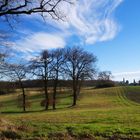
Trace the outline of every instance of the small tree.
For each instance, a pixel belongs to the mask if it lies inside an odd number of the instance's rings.
[[[23,64],[8,64],[8,70],[9,68],[8,76],[13,80],[18,82],[20,89],[21,87],[22,94],[22,98],[20,98],[20,101],[22,101],[21,105],[20,105],[23,109],[23,111],[26,111],[26,107],[28,106],[27,104],[26,97],[27,95],[25,93],[25,88],[23,82],[27,77],[28,72],[28,68]]]
[[[129,85],[129,80],[126,80],[125,84],[128,85]]]
[[[140,81],[139,79],[138,84],[140,87]]]
[[[100,80],[108,81],[111,80],[112,74],[110,71],[101,71],[103,72],[99,72],[98,77],[99,81]]]
[[[133,83],[133,85],[136,86],[137,84],[134,78]]]
[[[103,72],[99,72],[98,76],[97,85],[96,83],[96,88],[100,88],[113,87],[115,86],[115,83],[111,80],[112,74],[110,71],[101,71]]]

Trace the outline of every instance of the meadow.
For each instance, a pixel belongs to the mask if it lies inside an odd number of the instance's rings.
[[[3,105],[0,109],[0,135],[1,139],[19,139],[40,140],[44,140],[48,139],[55,140],[92,140],[116,140],[120,139],[129,140],[140,140],[140,86],[129,86],[127,87],[118,87],[99,89],[95,89],[91,87],[87,88],[83,88],[80,95],[78,99],[77,105],[75,107],[71,107],[72,100],[71,91],[66,89],[59,90],[57,96],[57,109],[53,111],[51,105],[48,111],[44,111],[44,108],[40,106],[40,103],[43,98],[43,91],[36,89],[26,89],[26,93],[28,94],[28,98],[31,103],[31,107],[27,109],[27,112],[22,112],[22,109],[17,107],[17,95],[20,94],[20,90],[17,90],[16,93],[8,95],[0,95],[0,103]]]

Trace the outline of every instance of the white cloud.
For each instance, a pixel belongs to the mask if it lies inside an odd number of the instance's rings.
[[[134,75],[132,74],[136,75],[134,74],[140,74],[140,71],[135,71],[133,72],[126,72],[114,73],[115,76],[126,75]]]
[[[66,19],[67,22],[64,22],[60,21],[59,24],[57,24],[59,28],[66,30],[67,29],[72,34],[76,34],[84,39],[87,44],[93,44],[97,42],[100,42],[110,40],[114,38],[119,31],[120,30],[120,26],[117,23],[114,17],[114,12],[118,6],[122,3],[123,0],[80,0],[76,2],[72,5],[64,4],[66,5],[61,5],[62,9],[65,9],[61,11],[67,16]],[[56,27],[56,23],[55,21],[55,25]]]
[[[59,48],[63,48],[65,46],[65,42],[62,36],[55,34],[51,34],[43,32],[40,32],[36,33],[27,33],[29,34],[16,41],[14,46],[13,48],[14,50],[26,53],[29,52],[29,53],[34,52],[38,52],[42,50],[48,49]]]
[[[131,72],[123,72],[117,73],[113,73],[114,79],[115,80],[120,81],[124,80],[122,79],[125,78],[125,80],[130,80],[128,81],[133,82],[134,78],[137,82],[138,81],[140,80],[140,71],[133,71]]]
[[[65,22],[61,21],[62,20],[58,21],[50,20],[50,18],[46,20],[47,24],[48,24],[55,27],[56,29],[57,33],[51,33],[47,29],[47,31],[43,30],[43,32],[39,32],[35,33],[34,31],[29,31],[28,29],[24,29],[24,31],[19,31],[19,34],[23,36],[19,39],[15,41],[14,50],[26,53],[32,53],[41,51],[41,50],[54,48],[63,47],[67,44],[65,40],[74,35],[78,36],[82,42],[79,43],[83,44],[84,43],[89,44],[93,44],[97,42],[100,42],[110,40],[114,38],[120,29],[119,26],[115,20],[114,16],[114,12],[119,5],[124,0],[82,0],[76,1],[78,0],[72,0],[75,4],[61,3],[59,9],[63,15],[66,15]],[[40,17],[36,17],[40,22]],[[34,16],[30,16],[34,19],[36,16]],[[39,24],[40,29],[42,30],[43,29]],[[50,27],[49,25],[48,28]]]

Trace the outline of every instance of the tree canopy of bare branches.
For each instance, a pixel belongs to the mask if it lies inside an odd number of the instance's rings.
[[[47,50],[45,50],[40,54],[41,55],[37,57],[33,60],[32,60],[31,64],[30,68],[31,67],[33,75],[37,76],[37,77],[42,79],[44,83],[45,100],[45,102],[43,103],[45,103],[44,107],[45,105],[45,110],[48,110],[49,104],[48,89],[48,80],[49,80],[51,76],[52,68],[51,64],[53,60],[52,54]]]
[[[66,2],[68,3],[72,3],[71,0],[0,0],[0,17],[4,16],[8,21],[9,15],[13,15],[15,16],[24,14],[29,15],[34,13],[38,13],[42,16],[44,17],[45,14],[49,15],[54,18],[57,19],[59,19],[61,15],[60,13],[60,9],[59,6]]]
[[[97,59],[96,58],[93,54],[91,54],[79,47],[74,47],[72,48],[67,48],[66,52],[65,53],[66,60],[64,69],[67,76],[71,79],[73,83],[72,82],[73,90],[73,106],[75,106],[76,105],[77,97],[79,94],[81,86],[81,82],[86,79],[92,78],[95,73],[96,69],[93,64],[95,63]]]
[[[111,80],[112,76],[112,75],[111,71],[101,71],[103,72],[99,72],[98,77],[99,80],[103,80],[108,81],[106,80]]]
[[[26,101],[26,96],[25,91],[24,87],[25,88],[23,84],[23,80],[27,80],[26,77],[27,79],[28,68],[23,64],[7,64],[7,72],[6,72],[10,79],[14,81],[17,81],[19,85],[21,90],[22,90],[22,101],[21,105],[23,109],[23,111],[26,111],[27,104]]]

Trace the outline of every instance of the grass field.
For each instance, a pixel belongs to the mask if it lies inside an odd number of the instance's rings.
[[[82,90],[79,98],[76,107],[70,107],[72,99],[70,95],[70,91],[65,91],[65,90],[58,94],[57,109],[56,111],[51,110],[51,106],[49,111],[44,111],[43,107],[40,107],[40,102],[43,98],[43,93],[39,91],[27,89],[27,94],[29,94],[29,99],[32,103],[31,107],[30,107],[26,113],[23,113],[21,109],[17,107],[17,93],[10,95],[4,95],[0,96],[0,103],[4,106],[0,108],[0,133],[1,139],[4,138],[18,139],[43,140],[49,139],[56,140],[60,139],[65,140],[92,140],[96,139],[103,140],[107,139],[116,140],[120,139],[131,140],[140,140],[140,86],[130,86],[128,87],[118,87],[102,89],[84,88]]]

